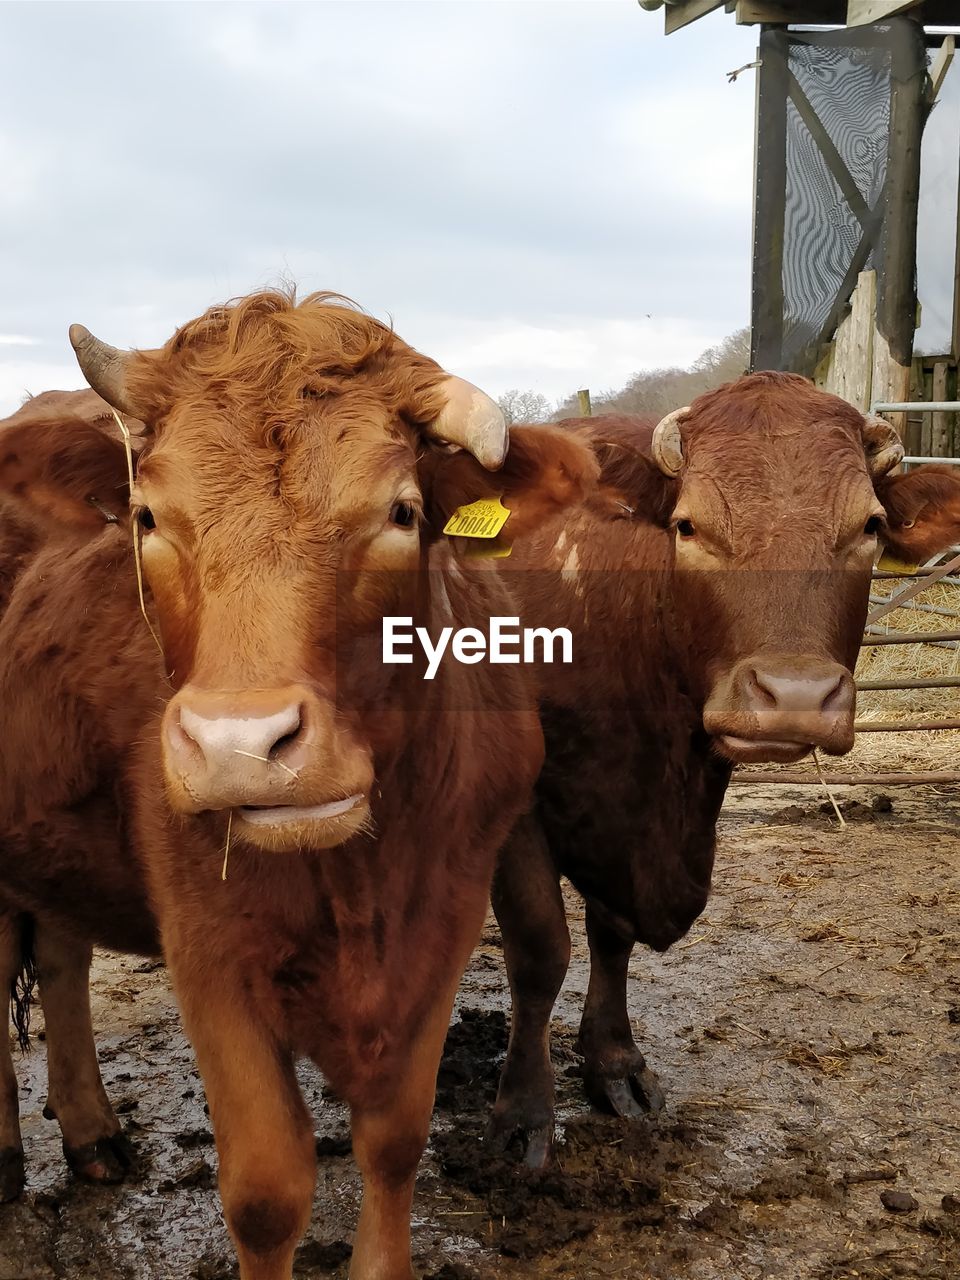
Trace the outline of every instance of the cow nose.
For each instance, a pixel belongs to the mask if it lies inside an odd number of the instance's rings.
[[[762,714],[773,710],[782,715],[801,714],[829,714],[832,703],[843,702],[846,672],[839,668],[820,674],[770,671],[758,666],[751,671],[752,681],[748,679],[747,694],[753,708]]]
[[[294,688],[241,695],[201,690],[185,686],[169,704],[165,717],[164,745],[167,761],[200,808],[223,808],[238,805],[269,805],[283,802],[307,758],[308,721],[305,691]]]
[[[208,716],[186,705],[180,706],[179,727],[187,742],[197,748],[208,764],[213,764],[224,757],[238,754],[247,758],[263,761],[276,761],[291,748],[302,726],[301,705],[295,702],[272,713],[248,716]]]
[[[848,670],[836,663],[800,657],[755,661],[746,665],[741,674],[740,687],[742,709],[755,719],[758,736],[770,739],[806,743],[840,751],[847,750],[852,743],[855,702],[855,684]]]

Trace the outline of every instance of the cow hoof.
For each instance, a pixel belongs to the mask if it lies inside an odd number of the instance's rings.
[[[552,1117],[545,1121],[526,1120],[512,1110],[509,1114],[494,1115],[488,1127],[485,1144],[493,1154],[506,1158],[515,1156],[522,1157],[523,1164],[531,1170],[542,1171],[552,1166],[554,1151],[554,1123]]]
[[[121,1131],[114,1135],[77,1147],[70,1147],[64,1142],[64,1154],[69,1168],[78,1177],[86,1181],[111,1184],[118,1183],[124,1179],[135,1163],[135,1152],[130,1142]]]
[[[665,1097],[655,1073],[647,1067],[643,1056],[637,1051],[622,1074],[615,1074],[609,1070],[597,1071],[586,1068],[584,1072],[584,1082],[588,1097],[595,1106],[626,1119],[636,1119],[661,1112],[665,1106]]]
[[[22,1150],[15,1148],[1,1148],[0,1153],[0,1203],[5,1203],[17,1199],[23,1191],[25,1186],[25,1173],[24,1156]]]

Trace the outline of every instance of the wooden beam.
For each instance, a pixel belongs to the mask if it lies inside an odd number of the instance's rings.
[[[847,203],[864,230],[871,228],[874,222],[873,213],[829,134],[793,73],[788,71],[789,96]]]
[[[851,301],[851,310],[838,327],[832,350],[832,358],[825,384],[825,389],[843,398],[863,412],[868,410],[872,401],[873,349],[876,314],[876,272],[870,271],[861,273]]]
[[[737,23],[741,25],[770,24],[779,25],[794,24],[839,24],[843,22],[845,10],[843,0],[804,0],[799,6],[795,0],[736,0],[735,10]]]
[[[671,34],[698,19],[721,7],[725,0],[681,0],[680,3],[667,5],[665,12],[665,31],[667,35]]]
[[[851,27],[884,21],[896,15],[920,6],[921,0],[849,0],[847,12],[847,26]]]
[[[946,457],[950,455],[951,432],[951,415],[945,412],[932,413],[931,454],[936,457]],[[947,401],[948,383],[948,363],[938,361],[934,366],[932,382],[932,401]]]
[[[945,38],[933,61],[929,70],[931,81],[929,99],[931,103],[935,102],[954,57],[956,42],[954,35],[950,35]]]
[[[876,403],[900,403],[907,402],[909,393],[912,365],[902,366],[893,358],[886,339],[878,329],[874,334],[873,349],[873,368],[871,393],[872,401]],[[905,414],[892,412],[885,415],[898,432],[902,439],[906,428]]]
[[[878,329],[888,344],[891,359],[908,369],[902,391],[907,392],[917,317],[916,273],[921,141],[925,119],[930,109],[927,100],[927,53],[921,26],[904,20],[905,38],[891,43],[890,113],[887,146],[887,169],[884,188],[885,220],[878,264]],[[875,392],[874,399],[897,399],[897,395]]]
[[[751,370],[780,369],[782,365],[784,300],[783,275],[783,253],[786,189],[786,111],[788,77],[787,36],[785,32],[768,28],[760,34],[759,106],[758,127],[755,132],[755,202],[751,304]]]

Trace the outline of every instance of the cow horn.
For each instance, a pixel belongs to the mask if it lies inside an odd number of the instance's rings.
[[[505,459],[509,442],[509,431],[504,415],[497,403],[474,385],[461,378],[448,376],[442,386],[445,396],[445,405],[436,420],[426,425],[425,430],[430,437],[455,445],[469,452],[488,470],[498,470]]]
[[[689,411],[689,406],[685,406],[672,412],[662,419],[654,430],[652,442],[653,457],[660,470],[669,476],[676,476],[682,468],[683,464],[682,444],[679,423],[680,418]]]
[[[139,417],[136,407],[132,404],[126,390],[126,365],[130,354],[121,351],[98,339],[84,325],[74,324],[69,327],[69,340],[74,350],[81,370],[89,385],[116,410],[135,418]]]
[[[872,477],[877,478],[884,476],[900,463],[904,455],[904,449],[899,436],[894,427],[883,418],[876,415],[865,415],[863,420],[862,435],[868,468]]]

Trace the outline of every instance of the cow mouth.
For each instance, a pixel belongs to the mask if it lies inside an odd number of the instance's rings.
[[[274,827],[302,823],[320,822],[338,818],[350,812],[363,802],[364,798],[363,794],[358,792],[346,798],[322,804],[310,806],[240,806],[235,811],[246,824],[255,827]]]
[[[794,763],[802,759],[814,749],[814,744],[771,739],[750,739],[728,734],[720,734],[715,737],[714,741],[718,751],[726,759],[736,764],[785,763]]]

